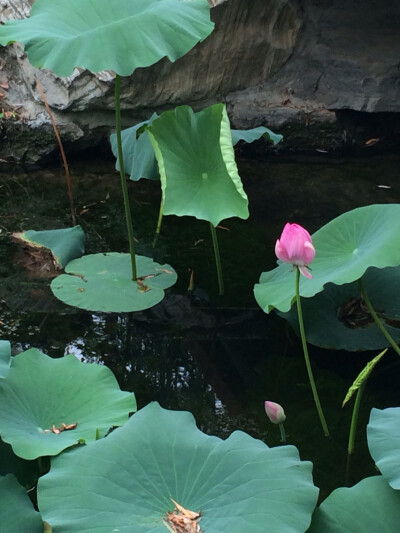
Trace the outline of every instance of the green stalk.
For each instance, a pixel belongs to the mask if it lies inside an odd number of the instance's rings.
[[[161,199],[160,205],[158,218],[155,236],[152,244],[153,248],[155,247],[159,236],[162,224],[163,218],[163,200]]]
[[[360,277],[359,283],[361,294],[364,301],[367,306],[370,313],[376,324],[390,345],[396,352],[400,357],[400,349],[399,347],[388,332],[380,319],[377,315],[373,307],[366,291],[363,283]]]
[[[210,226],[213,244],[215,258],[217,271],[219,291],[219,295],[222,296],[224,293],[224,284],[220,257],[219,248],[217,237],[216,230],[213,224],[210,221]]]
[[[307,344],[304,327],[301,305],[299,288],[300,276],[300,271],[298,267],[296,267],[296,297],[298,318],[303,350],[306,365],[309,379],[315,403],[319,416],[324,433],[325,436],[329,437],[329,432],[322,409],[318,395],[313,375],[310,361],[308,351]]]
[[[279,427],[281,436],[281,441],[282,443],[286,443],[286,435],[283,423],[281,423],[283,422],[279,423]]]
[[[364,381],[360,386],[357,393],[354,405],[353,410],[350,428],[347,453],[348,453],[347,459],[346,472],[346,486],[349,482],[351,461],[351,457],[354,452],[356,430],[360,406],[361,402],[361,398],[365,387],[366,381]]]
[[[132,271],[132,280],[137,281],[137,274],[134,244],[134,240],[132,222],[129,201],[128,190],[125,173],[122,146],[121,127],[120,94],[121,78],[117,73],[115,80],[115,109],[116,133],[121,182],[125,212],[125,216],[127,228]]]

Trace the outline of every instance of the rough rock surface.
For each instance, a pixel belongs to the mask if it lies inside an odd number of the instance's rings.
[[[184,103],[199,109],[217,101],[225,101],[233,125],[239,129],[266,125],[278,131],[285,131],[289,142],[297,137],[323,149],[324,143],[345,141],[354,117],[372,113],[391,117],[394,132],[400,122],[392,115],[400,112],[400,32],[400,5],[397,0],[352,2],[344,0],[210,0],[212,17],[217,26],[211,36],[174,64],[165,59],[146,69],[139,69],[129,78],[123,80],[122,108],[125,124],[129,125],[149,117],[154,110],[159,111]],[[96,75],[78,69],[67,79],[58,78],[48,71],[41,71],[31,67],[19,44],[0,48],[0,107],[3,111],[0,127],[0,158],[7,161],[41,162],[57,148],[49,120],[35,82],[35,76],[40,79],[64,141],[82,149],[95,145],[106,139],[114,124],[113,105],[113,75],[107,71]],[[0,0],[0,21],[26,16],[33,0]],[[368,136],[380,134],[369,127]],[[308,133],[317,134],[310,142]]]

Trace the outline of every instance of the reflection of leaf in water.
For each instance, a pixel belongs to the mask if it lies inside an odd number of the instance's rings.
[[[171,533],[203,533],[200,527],[199,522],[201,518],[201,512],[190,511],[179,504],[174,500],[170,498],[175,505],[175,508],[173,512],[167,512],[167,517],[163,519],[163,523]]]

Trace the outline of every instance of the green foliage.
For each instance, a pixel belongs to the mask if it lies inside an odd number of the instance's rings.
[[[69,76],[75,67],[86,68],[93,72],[109,69],[122,76],[130,75],[136,68],[149,66],[167,56],[172,62],[184,55],[200,41],[206,38],[212,31],[214,26],[209,19],[209,6],[207,0],[129,0],[35,0],[29,19],[7,21],[5,25],[0,27],[0,44],[4,45],[14,41],[22,42],[30,62],[34,67],[50,69],[59,76]]]
[[[6,379],[1,383],[0,394],[0,433],[3,440],[12,445],[15,454],[25,459],[34,459],[41,456],[56,455],[66,448],[82,443],[92,442],[99,436],[104,435],[111,427],[122,425],[128,418],[129,414],[136,410],[136,402],[133,394],[120,391],[116,379],[109,369],[100,365],[84,364],[71,355],[58,359],[52,359],[33,347],[15,357]],[[77,423],[76,428],[63,430],[63,424],[70,425]],[[59,433],[54,432],[54,428],[60,429]]]
[[[94,311],[113,312],[128,312],[141,310],[152,307],[163,299],[165,289],[176,283],[177,275],[169,264],[159,265],[150,258],[136,255],[138,283],[132,281],[131,258],[130,254],[110,253],[88,255],[70,262],[65,269],[66,274],[62,274],[52,281],[51,288],[56,297],[69,305]]]
[[[151,124],[158,116],[155,112],[150,119],[140,123],[135,126],[126,129],[121,132],[123,156],[125,173],[129,175],[131,180],[136,181],[143,178],[155,180],[159,179],[159,174],[153,148],[150,142],[148,135],[143,130],[143,126]],[[113,153],[117,160],[115,169],[119,170],[119,163],[116,134],[115,133],[110,136],[111,146]]]
[[[9,341],[4,340],[0,340],[0,378],[5,378],[9,370],[11,362],[11,346]]]
[[[181,106],[171,111],[165,112],[147,128],[156,156],[160,173],[163,198],[163,211],[164,215],[191,216],[211,222],[216,227],[223,219],[234,216],[246,219],[249,215],[247,196],[244,191],[235,161],[229,121],[224,104],[216,104],[196,113],[188,106]]]
[[[393,489],[400,490],[400,407],[382,409],[372,409],[369,422],[367,429],[368,444],[370,452],[378,468],[384,477]]]
[[[400,262],[400,204],[388,204],[386,205],[374,205],[358,208],[345,213],[331,221],[313,235],[313,243],[316,250],[316,256],[311,266],[313,279],[302,279],[300,285],[300,295],[309,298],[322,291],[327,283],[339,285],[352,282],[360,278],[369,267],[381,268],[398,266]],[[295,273],[290,264],[283,263],[273,270],[262,274],[259,283],[255,285],[254,291],[256,300],[263,310],[268,313],[275,308],[283,312],[289,311],[294,300],[294,279]]]
[[[268,140],[275,145],[282,141],[283,136],[279,134],[276,134],[264,126],[251,129],[247,130],[238,130],[232,129],[232,142],[234,146],[240,141],[243,141],[247,143],[251,143],[263,137]]]
[[[51,251],[55,262],[60,268],[64,268],[67,263],[74,259],[83,256],[85,249],[85,235],[80,225],[74,227],[52,230],[40,231],[30,230],[18,235],[19,239],[31,245],[39,247],[45,247]]]
[[[327,284],[322,292],[311,298],[302,299],[302,307],[308,343],[331,349],[344,349],[350,351],[381,349],[389,344],[371,317],[364,303],[360,298],[360,287],[358,282],[341,285]],[[366,290],[385,327],[395,341],[400,342],[400,328],[396,326],[396,321],[400,326],[400,267],[379,268],[368,268],[363,277],[363,282]],[[297,332],[298,326],[296,307],[294,306],[288,313],[277,313],[287,320]]]
[[[164,410],[155,402],[136,413],[123,427],[117,429],[104,439],[56,458],[49,473],[40,479],[38,490],[39,506],[44,517],[57,530],[88,532],[92,531],[133,530],[137,533],[164,533],[163,517],[174,508],[171,498],[187,509],[202,513],[201,526],[207,533],[242,533],[246,531],[265,533],[266,523],[271,531],[282,533],[304,532],[308,526],[318,493],[312,482],[311,463],[300,461],[296,448],[289,446],[271,448],[241,432],[235,432],[225,441],[198,431],[191,413]],[[79,471],[79,480],[70,473]]]
[[[366,365],[362,371],[359,374],[349,389],[344,400],[343,399],[342,408],[353,396],[366,382],[376,365],[385,354],[388,351],[385,349],[376,356],[370,361]]]
[[[35,511],[27,494],[23,487],[19,485],[16,479],[11,473],[6,476],[0,476],[0,522],[2,531],[9,533],[43,533],[43,523],[39,513]]]
[[[312,521],[312,525],[307,533],[394,533],[398,531],[400,522],[400,492],[392,489],[382,476],[375,476],[363,480],[351,488],[341,488],[334,490],[323,503],[315,510]]]

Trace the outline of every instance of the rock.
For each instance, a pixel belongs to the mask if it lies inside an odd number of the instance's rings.
[[[391,115],[392,130],[387,136],[399,131],[400,85],[398,80],[400,37],[398,30],[400,5],[397,0],[353,2],[342,0],[210,0],[215,30],[210,36],[177,62],[171,63],[165,59],[146,69],[138,69],[122,83],[122,104],[124,125],[128,126],[147,118],[155,111],[159,112],[177,105],[188,104],[197,110],[218,101],[225,102],[234,128],[247,128],[263,125],[285,134],[286,147],[331,148],[354,141],[352,129],[360,114],[382,113]],[[0,159],[30,164],[41,163],[58,150],[50,122],[36,87],[35,76],[41,81],[61,135],[69,150],[83,150],[105,141],[114,126],[113,74],[109,72],[94,74],[78,68],[69,78],[58,78],[49,71],[33,69],[19,44],[0,49],[0,94],[3,117],[0,122]],[[0,0],[0,21],[27,16],[32,0],[16,0],[11,4]],[[369,124],[368,136],[381,136],[386,134]],[[361,128],[358,141],[365,143],[366,130]]]

